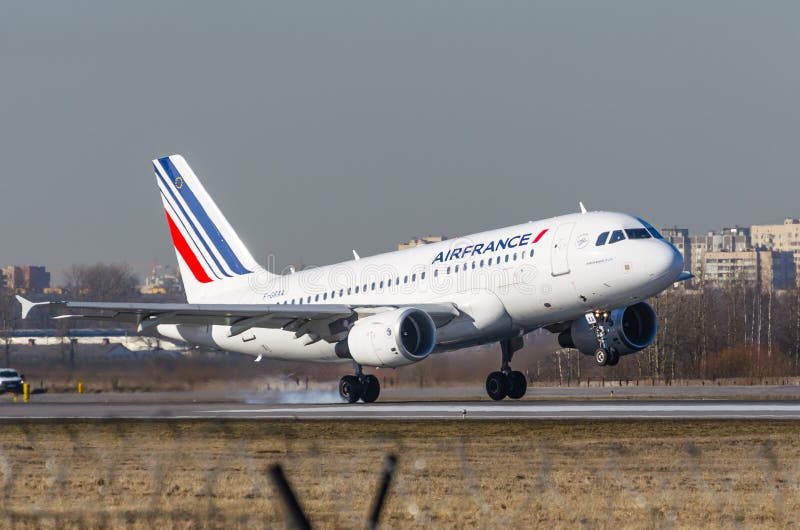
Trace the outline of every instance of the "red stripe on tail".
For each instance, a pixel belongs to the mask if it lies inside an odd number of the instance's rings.
[[[549,229],[544,229],[538,234],[531,244],[534,244],[538,242],[545,234],[548,230]]]
[[[176,225],[175,224],[166,210],[165,213],[174,245],[177,250],[192,272],[196,280],[202,283],[208,283],[213,281],[206,273],[201,264]]]

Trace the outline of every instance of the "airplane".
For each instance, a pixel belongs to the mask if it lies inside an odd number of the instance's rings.
[[[152,333],[189,344],[269,358],[297,361],[353,363],[354,373],[341,378],[338,391],[345,402],[376,402],[380,393],[379,379],[362,368],[394,368],[423,361],[431,355],[487,343],[500,343],[500,369],[487,375],[485,389],[491,400],[522,399],[528,388],[524,374],[511,368],[512,355],[522,347],[524,335],[541,328],[557,335],[560,346],[594,356],[597,365],[616,365],[621,357],[641,351],[655,339],[658,316],[646,300],[692,274],[683,271],[683,256],[653,226],[641,218],[623,213],[587,211],[581,202],[580,212],[478,233],[398,251],[363,258],[354,251],[352,261],[275,275],[258,264],[181,154],[152,160],[188,303],[119,303],[74,301],[32,302],[18,295],[24,319],[36,306],[54,306],[71,312],[53,318],[131,322],[139,333]]]

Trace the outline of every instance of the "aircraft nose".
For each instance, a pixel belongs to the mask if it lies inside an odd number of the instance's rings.
[[[683,271],[683,258],[679,251],[672,245],[665,241],[654,241],[656,244],[648,256],[649,274],[651,278],[668,278],[672,281],[677,279]]]

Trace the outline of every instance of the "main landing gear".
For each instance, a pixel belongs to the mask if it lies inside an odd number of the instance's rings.
[[[347,375],[341,378],[339,385],[339,392],[341,397],[349,403],[355,403],[360,399],[365,403],[372,403],[378,399],[380,392],[380,384],[378,379],[373,375],[364,375],[360,364],[354,363],[356,375]]]
[[[514,352],[522,348],[523,342],[521,337],[512,338],[500,341],[502,356],[502,361],[501,370],[489,374],[486,381],[486,391],[490,398],[496,401],[509,397],[513,399],[520,399],[525,395],[527,388],[527,381],[524,374],[518,371],[512,371],[510,365]]]
[[[590,312],[585,315],[586,320],[594,332],[598,342],[598,347],[595,351],[595,360],[598,365],[603,366],[615,366],[619,361],[619,355],[614,349],[609,347],[605,339],[606,333],[606,328],[605,324],[608,318],[608,313],[600,312]]]

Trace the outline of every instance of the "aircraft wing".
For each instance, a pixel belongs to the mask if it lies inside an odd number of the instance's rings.
[[[49,306],[79,311],[60,315],[54,319],[79,319],[126,322],[137,324],[137,331],[142,332],[161,324],[216,325],[231,326],[231,335],[237,335],[254,327],[284,329],[300,333],[312,326],[316,329],[320,329],[319,323],[330,330],[330,336],[336,335],[338,327],[332,325],[337,322],[407,306],[401,305],[304,304],[300,305],[274,304],[196,304],[174,303],[124,303],[71,301],[33,302],[17,295],[22,307],[22,319],[26,318],[32,309],[38,306]],[[450,303],[408,305],[428,312],[437,327],[441,327],[460,314],[455,305]]]

